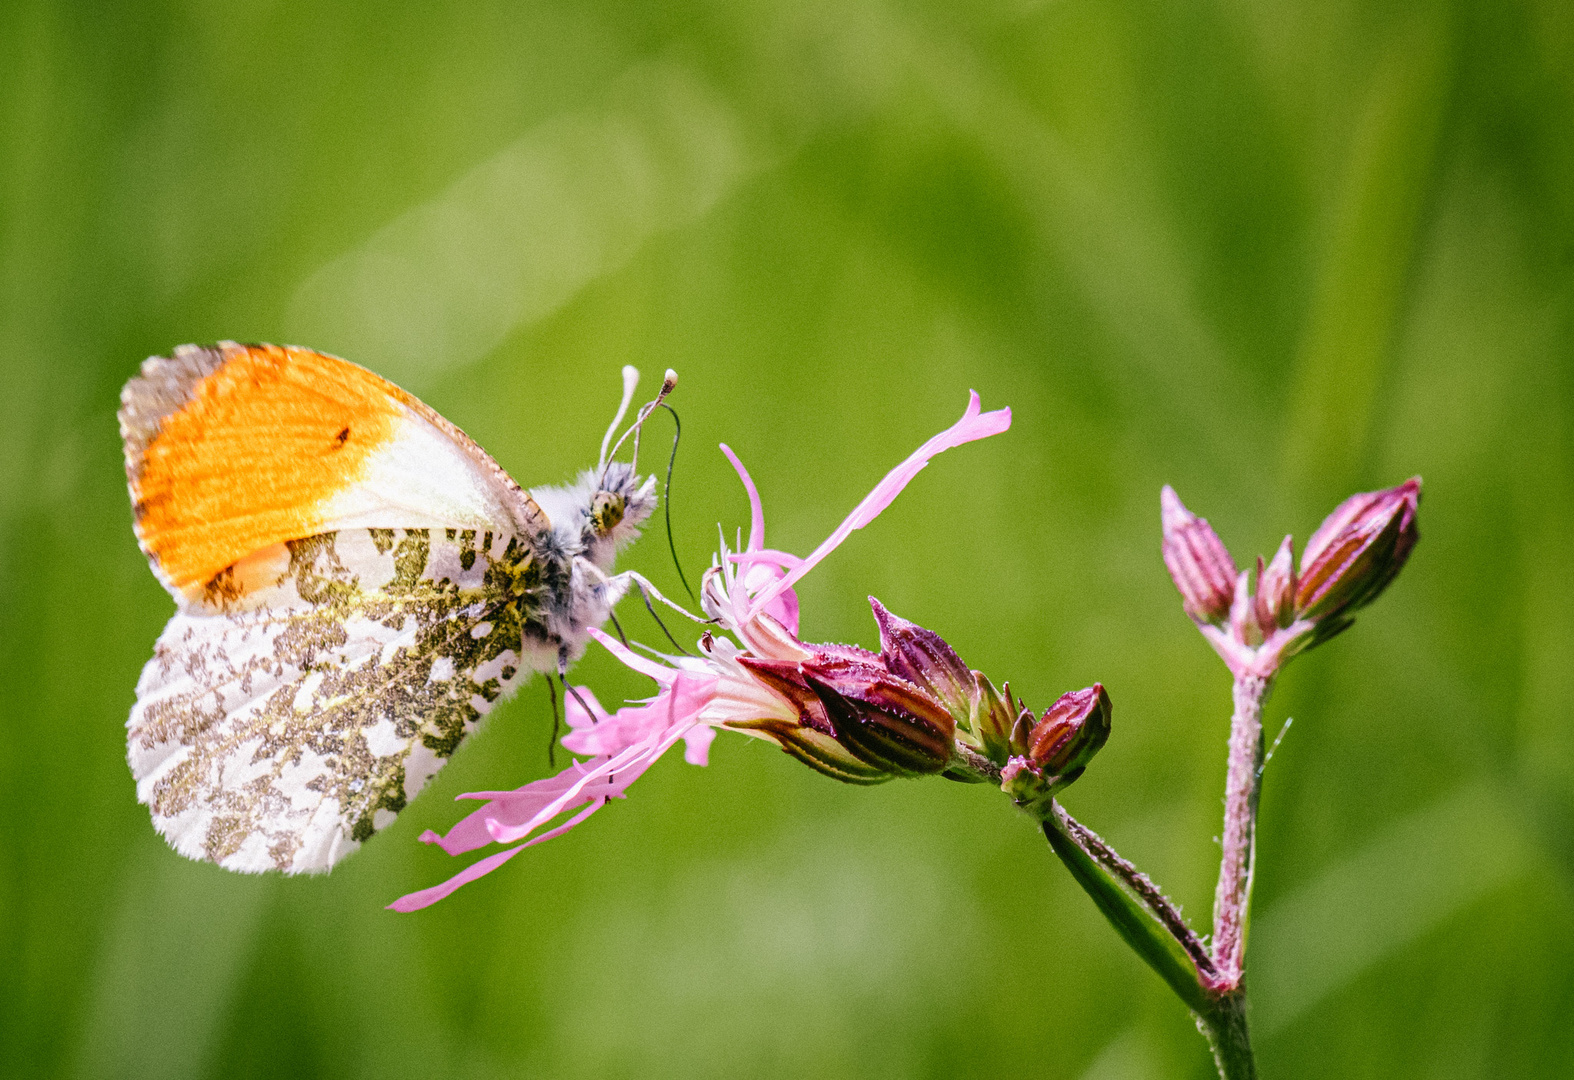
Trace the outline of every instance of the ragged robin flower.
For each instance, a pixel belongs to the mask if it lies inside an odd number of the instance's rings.
[[[571,729],[562,745],[588,759],[513,791],[475,792],[461,797],[486,801],[443,836],[429,832],[422,837],[454,855],[496,843],[514,845],[480,860],[440,885],[407,895],[390,906],[404,912],[424,907],[501,865],[527,847],[568,831],[626,789],[667,750],[683,740],[687,762],[704,765],[716,730],[731,730],[773,741],[789,754],[834,778],[855,783],[878,783],[896,776],[944,772],[975,780],[1008,763],[1014,729],[1024,710],[962,663],[937,635],[891,615],[874,602],[882,638],[882,653],[850,646],[807,644],[798,638],[799,610],[794,584],[853,533],[873,521],[937,453],[1005,431],[1011,422],[1008,408],[983,414],[974,393],[961,420],[929,440],[883,479],[823,543],[805,559],[765,547],[762,507],[757,490],[736,456],[722,448],[739,472],[751,503],[751,529],[745,550],[732,553],[724,543],[702,585],[702,607],[717,630],[704,633],[697,656],[642,656],[601,632],[591,631],[620,661],[658,682],[656,695],[608,714],[587,688],[576,688],[565,702]]]

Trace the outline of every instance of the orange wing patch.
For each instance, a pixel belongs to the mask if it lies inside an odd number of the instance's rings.
[[[217,574],[254,552],[317,532],[325,502],[360,479],[372,454],[392,438],[407,394],[379,377],[346,361],[304,349],[224,344],[217,350],[192,350],[127,387],[122,429],[141,427],[141,438],[128,438],[128,463],[139,536],[169,584],[194,599]],[[146,402],[137,401],[136,382],[146,382]]]

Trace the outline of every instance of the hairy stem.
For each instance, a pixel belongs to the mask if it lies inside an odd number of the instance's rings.
[[[1257,1075],[1245,1011],[1246,1003],[1244,989],[1239,989],[1218,999],[1216,1007],[1206,1013],[1196,1014],[1198,1027],[1208,1040],[1221,1080],[1255,1080]]]
[[[1201,942],[1175,907],[1149,878],[1111,848],[1102,838],[1055,804],[1052,809],[1063,831],[1098,863],[1121,880],[1185,950],[1204,979],[1214,976],[1212,964]]]
[[[1234,708],[1230,734],[1221,863],[1215,898],[1212,960],[1224,993],[1238,990],[1242,979],[1254,859],[1255,833],[1264,750],[1261,716],[1263,705],[1272,685],[1271,678],[1252,674],[1239,675],[1234,684]],[[1245,1020],[1242,1012],[1240,1026],[1244,1038]]]

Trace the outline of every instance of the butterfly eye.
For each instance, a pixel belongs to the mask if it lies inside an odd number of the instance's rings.
[[[594,529],[599,536],[606,536],[623,520],[627,502],[622,494],[606,491],[599,491],[591,503],[590,518]]]

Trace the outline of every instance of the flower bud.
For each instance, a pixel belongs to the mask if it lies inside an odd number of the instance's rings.
[[[731,728],[767,735],[788,754],[831,778],[856,784],[877,784],[893,778],[896,773],[869,765],[840,743],[820,697],[810,686],[797,663],[739,656],[737,661],[763,684],[789,701],[799,714],[797,724],[775,718],[728,722]]]
[[[1217,623],[1228,615],[1235,592],[1237,572],[1233,561],[1224,545],[1205,520],[1190,513],[1169,485],[1161,490],[1162,552],[1165,563],[1182,598],[1186,612],[1195,619]]]
[[[1111,703],[1102,685],[1096,683],[1091,687],[1065,694],[1049,708],[1030,734],[1029,757],[1035,767],[1046,775],[1061,776],[1074,772],[1079,774],[1107,740],[1110,732]]]
[[[853,754],[834,737],[808,727],[795,727],[783,724],[758,725],[754,730],[767,734],[788,754],[824,775],[843,782],[864,785],[872,785],[890,781],[897,773],[869,765]]]
[[[799,725],[834,736],[834,730],[820,697],[812,689],[804,677],[801,665],[797,662],[765,659],[739,654],[737,661],[761,682],[789,701],[799,711]]]
[[[1295,612],[1294,598],[1295,582],[1291,536],[1286,536],[1271,562],[1265,568],[1262,558],[1258,558],[1257,588],[1255,602],[1257,624],[1264,634],[1271,634],[1275,628],[1286,628],[1293,621]]]
[[[1420,478],[1413,478],[1394,488],[1353,496],[1338,507],[1313,534],[1303,553],[1295,594],[1296,615],[1301,618],[1334,622],[1341,613],[1351,612],[1375,599],[1400,571],[1419,537],[1416,520],[1420,494]]]
[[[845,773],[858,773],[853,782],[869,783],[895,776],[941,772],[952,760],[955,724],[951,714],[926,690],[886,671],[878,655],[850,646],[819,646],[809,661],[797,663],[740,656],[737,660],[756,678],[792,703],[799,713],[799,724],[750,727],[770,735],[795,757],[838,779],[850,779]]]
[[[1012,705],[1008,683],[1004,695],[995,688],[987,677],[977,671],[973,672],[975,684],[974,709],[965,728],[978,740],[977,748],[990,760],[998,765],[1004,765],[1010,756],[1013,728],[1017,715]]]
[[[941,703],[921,687],[870,665],[821,656],[803,666],[804,679],[820,698],[839,742],[864,763],[898,774],[918,775],[939,772],[948,767],[954,752],[954,719]]]
[[[1049,708],[1027,736],[1026,754],[1012,757],[1002,772],[1002,788],[1020,803],[1027,804],[1049,797],[1078,778],[1110,735],[1112,704],[1100,683],[1086,689],[1065,694]]]
[[[1230,633],[1235,641],[1253,648],[1263,643],[1264,633],[1257,623],[1256,609],[1250,590],[1250,571],[1241,571],[1238,575],[1229,614]]]

